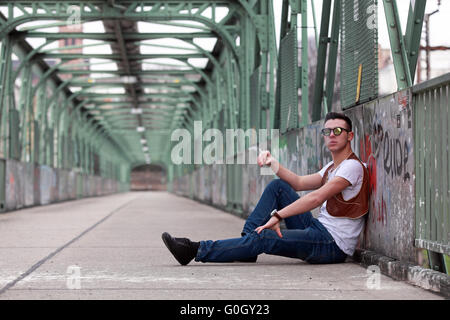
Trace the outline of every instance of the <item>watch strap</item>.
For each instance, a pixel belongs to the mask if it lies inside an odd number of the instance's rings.
[[[282,219],[282,217],[277,213],[279,212],[276,212],[272,215],[275,216],[280,222]]]
[[[274,209],[271,214],[271,217],[275,216],[280,222],[282,219],[282,218],[278,213],[276,209]]]

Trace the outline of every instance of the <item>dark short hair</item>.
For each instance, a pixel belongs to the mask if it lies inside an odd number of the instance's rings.
[[[324,123],[325,123],[329,120],[336,119],[341,119],[345,121],[347,123],[349,131],[352,131],[352,123],[349,117],[348,117],[342,113],[334,112],[329,112],[325,117]]]

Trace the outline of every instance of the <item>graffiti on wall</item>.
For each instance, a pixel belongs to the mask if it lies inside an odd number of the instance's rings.
[[[365,120],[365,133],[360,139],[360,154],[361,160],[367,164],[370,180],[371,206],[371,223],[378,223],[382,226],[387,226],[388,212],[391,212],[391,190],[397,183],[406,183],[408,186],[411,182],[411,161],[410,156],[412,152],[411,139],[408,129],[411,129],[411,111],[409,105],[409,100],[407,95],[398,94],[388,101],[386,107],[380,108],[376,105],[371,106],[367,106],[364,112]]]

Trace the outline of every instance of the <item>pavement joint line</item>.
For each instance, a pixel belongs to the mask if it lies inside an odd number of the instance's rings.
[[[107,215],[85,230],[77,236],[42,259],[36,263],[26,271],[14,280],[10,282],[0,289],[0,296],[20,281],[25,278],[37,269],[43,264],[60,252],[75,242],[102,223],[112,216],[112,215],[121,210],[137,199],[138,198],[133,198],[112,211]]]
[[[178,288],[180,287],[172,288],[163,287],[151,288],[128,288],[118,287],[104,288],[98,287],[100,288],[69,289],[57,288],[15,288],[10,291],[63,291],[71,292],[75,291],[79,292],[86,291],[96,291],[100,290],[107,291],[175,291],[173,290],[182,291],[267,291],[267,288]],[[364,289],[348,289],[334,288],[330,289],[294,288],[289,288],[277,289],[271,288],[270,291],[294,291],[317,292],[364,292]]]

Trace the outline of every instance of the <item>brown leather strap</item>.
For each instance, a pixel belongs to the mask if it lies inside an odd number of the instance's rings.
[[[276,212],[272,215],[275,216],[280,222],[282,219],[282,217],[277,213],[279,212]]]

